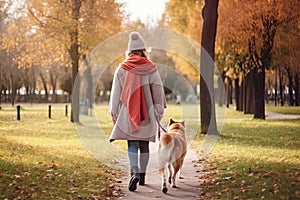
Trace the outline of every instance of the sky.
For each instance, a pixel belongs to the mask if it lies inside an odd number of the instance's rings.
[[[129,20],[131,21],[135,21],[139,19],[143,23],[147,24],[149,26],[155,26],[160,19],[162,14],[164,11],[165,7],[165,3],[169,1],[170,0],[116,0],[116,1],[121,3],[125,3],[124,9],[130,16]],[[24,2],[24,0],[15,0],[13,5],[12,8],[16,8],[21,6]],[[150,18],[150,23],[149,21]]]
[[[25,0],[12,0],[12,5],[10,7],[8,11],[9,15],[11,15],[11,16],[16,18],[20,16],[20,12],[17,12],[18,9],[23,9],[25,4]],[[9,1],[8,0],[4,0],[6,3],[5,7],[6,6],[8,6],[7,2],[8,3]],[[3,0],[0,0],[1,1]]]
[[[142,23],[148,23],[147,25],[153,26],[157,23],[165,9],[165,3],[169,0],[119,0],[116,2],[124,3],[126,4],[124,8],[127,13],[131,14],[129,20],[134,21],[140,19]],[[149,17],[150,19],[150,24],[149,21]]]

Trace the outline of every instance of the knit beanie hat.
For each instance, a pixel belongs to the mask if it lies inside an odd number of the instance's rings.
[[[137,32],[131,32],[129,36],[128,47],[128,51],[139,50],[146,49],[146,46],[144,40],[141,35]]]

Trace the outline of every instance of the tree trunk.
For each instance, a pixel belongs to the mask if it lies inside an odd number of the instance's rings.
[[[278,94],[277,93],[278,85],[277,81],[278,83],[278,73],[277,75],[278,72],[277,71],[279,70],[275,69],[275,92],[274,97],[275,95],[274,99],[275,97],[275,106],[277,106],[277,98]]]
[[[36,74],[35,70],[36,71],[34,66],[31,66],[31,74],[32,84],[31,88],[30,103],[32,104],[36,97],[35,90],[36,92],[36,85],[37,81],[36,78]]]
[[[200,82],[200,99],[201,121],[201,133],[206,134],[206,133],[213,134],[219,134],[217,129],[215,109],[214,90],[213,78],[214,72],[215,43],[217,25],[218,15],[218,0],[205,0],[205,4],[202,11],[203,23],[202,35],[201,40],[201,50],[200,71],[201,75]]]
[[[236,109],[239,111],[243,111],[244,109],[244,102],[245,104],[244,100],[245,86],[244,87],[245,83],[244,78],[242,78],[242,81],[240,87],[239,85],[240,90],[238,99],[239,103],[239,107]]]
[[[42,73],[38,73],[40,74],[40,77],[42,81],[43,86],[45,91],[45,96],[47,102],[48,100],[48,90],[46,81]]]
[[[93,83],[92,70],[88,60],[86,59],[86,55],[83,55],[84,63],[86,67],[85,75],[86,83],[87,81],[86,95],[86,99],[88,99],[88,105],[90,109],[92,109],[94,100],[93,95],[94,97],[93,90]]]
[[[288,80],[288,93],[289,91],[288,98],[289,106],[294,106],[294,102],[293,89],[293,79],[292,74],[289,67],[284,68],[286,69]]]
[[[11,78],[10,82],[11,80],[11,102],[12,106],[14,106],[16,97],[16,88],[13,86],[15,85],[14,80],[13,74],[11,74],[10,78]]]
[[[244,90],[244,114],[253,114],[254,112],[254,80],[253,82],[254,76],[253,78],[255,72],[251,71],[250,72],[245,78],[244,85],[245,83]]]
[[[53,103],[57,103],[57,96],[56,92],[57,80],[57,75],[56,78],[50,70],[50,80],[52,88],[53,93],[52,94],[52,101]]]
[[[226,87],[227,101],[226,107],[229,108],[230,104],[232,104],[232,82],[231,78],[227,77]]]
[[[71,111],[71,122],[79,122],[79,78],[76,82],[77,74],[78,76],[79,59],[80,55],[79,54],[79,39],[78,41],[79,33],[79,29],[78,27],[80,10],[81,4],[81,0],[74,0],[73,3],[72,15],[75,22],[76,22],[72,30],[72,32],[70,32],[70,38],[71,44],[69,49],[69,53],[71,58],[72,68],[72,83],[73,87],[72,92],[72,97],[71,102],[72,106]]]
[[[277,22],[278,24],[276,17],[278,16],[273,16],[266,12],[262,17],[262,21],[263,29],[259,36],[263,39],[262,45],[259,49],[259,53],[258,54],[255,34],[249,38],[249,51],[251,60],[253,64],[255,76],[254,75],[255,97],[254,118],[265,119],[265,70],[270,68],[271,60],[271,51],[273,46],[275,34],[277,29]]]
[[[299,106],[300,102],[300,96],[299,91],[300,93],[299,88],[299,78],[297,73],[295,73],[294,78],[294,82],[295,86],[294,84],[295,96],[295,106]]]
[[[270,78],[268,78],[268,85],[269,86],[265,87],[265,101],[268,105],[269,103],[269,94],[268,96],[269,92],[269,91],[271,83]]]
[[[261,69],[257,68],[254,69],[254,87],[255,101],[254,114],[254,118],[263,119],[265,119],[265,79],[265,69],[263,66]]]
[[[225,104],[226,98],[225,99],[226,95],[225,92],[223,88],[225,77],[225,72],[223,72],[221,76],[218,77],[218,96],[219,94],[218,102],[220,108],[221,106],[222,108],[223,104]]]
[[[241,110],[240,105],[240,91],[239,78],[237,78],[234,80],[235,88],[235,96],[236,106],[236,110]]]
[[[283,70],[280,69],[279,72],[279,86],[280,98],[280,102],[281,106],[284,106],[284,93],[283,78]]]

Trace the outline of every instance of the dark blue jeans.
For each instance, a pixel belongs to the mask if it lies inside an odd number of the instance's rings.
[[[128,154],[130,165],[130,169],[134,169],[132,168],[135,167],[139,169],[139,173],[146,173],[146,171],[149,159],[149,141],[138,141],[128,140]],[[132,171],[131,172],[132,174]]]

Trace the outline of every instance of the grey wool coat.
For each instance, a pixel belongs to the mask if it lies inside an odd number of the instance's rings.
[[[109,113],[117,118],[115,125],[114,125],[109,139],[111,142],[115,140],[138,140],[155,142],[157,132],[158,132],[157,114],[163,115],[166,104],[164,92],[159,72],[157,71],[146,75],[142,75],[142,86],[143,84],[147,112],[147,116],[145,120],[141,121],[140,130],[137,132],[130,133],[127,110],[120,100],[120,98],[126,74],[126,70],[119,66],[116,70],[114,74],[111,93],[109,107]]]

